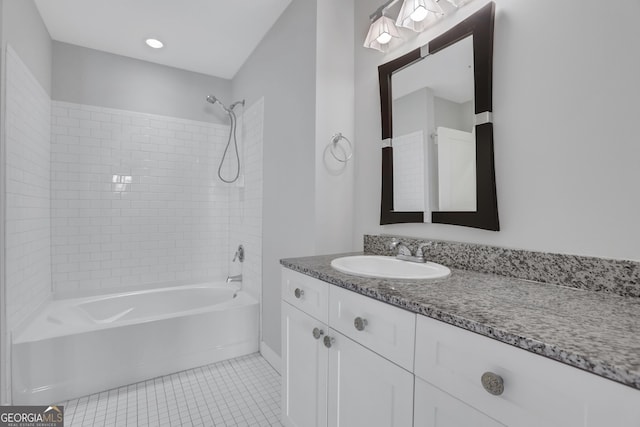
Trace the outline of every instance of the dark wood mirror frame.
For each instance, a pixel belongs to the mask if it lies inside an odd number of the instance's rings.
[[[422,59],[421,53],[426,51],[431,55],[473,34],[474,78],[474,94],[475,114],[492,112],[492,84],[493,38],[495,4],[491,2],[469,17],[426,45],[378,67],[381,105],[382,133],[382,141],[392,138],[392,73]],[[458,225],[497,231],[499,230],[495,177],[493,139],[493,125],[490,121],[475,126],[476,142],[476,192],[477,210],[472,212],[442,211],[433,211],[431,222]],[[404,212],[393,210],[393,148],[385,145],[382,149],[382,172],[381,225],[396,223],[424,223],[424,213],[416,211]]]

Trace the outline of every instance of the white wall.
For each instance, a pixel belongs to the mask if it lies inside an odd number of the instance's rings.
[[[194,282],[207,279],[224,279],[227,273],[229,213],[229,189],[216,178],[217,167],[227,141],[229,126],[87,105],[54,101],[53,107],[51,180],[53,280],[55,292],[104,290],[138,286],[146,284]]]
[[[274,352],[280,353],[280,258],[309,255],[314,253],[314,203],[315,97],[315,57],[316,1],[294,0],[267,34],[235,76],[232,83],[234,99],[245,98],[248,106],[264,96],[264,133],[263,152],[264,156],[263,215],[262,223],[263,237],[263,251],[262,339]]]
[[[7,87],[6,78],[7,65],[5,56],[7,43],[11,45],[28,70],[31,76],[44,91],[48,98],[51,90],[51,63],[52,57],[51,40],[33,0],[0,0],[0,165],[2,165],[0,176],[0,242],[5,242],[5,221],[6,153],[5,135],[8,131],[6,124]],[[9,347],[8,325],[6,308],[7,294],[5,283],[6,267],[5,262],[6,254],[4,245],[0,245],[0,404],[10,402]],[[23,76],[20,80],[24,83],[28,76]],[[33,97],[23,101],[34,101]],[[38,119],[37,113],[32,119]]]
[[[52,60],[52,41],[33,0],[2,0],[2,21],[1,30],[4,44],[9,43],[45,91],[50,95],[52,86],[51,68]]]
[[[36,307],[48,298],[51,292],[51,248],[50,199],[50,128],[51,102],[46,92],[12,48],[8,45],[6,53],[6,144],[6,247],[6,281],[7,323],[10,331],[34,311]]]
[[[50,211],[50,134],[51,100],[45,90],[11,47],[6,45],[6,102],[4,111],[5,129],[5,148],[6,160],[2,167],[5,179],[6,205],[4,212],[6,216],[4,247],[5,264],[3,270],[6,288],[2,299],[7,313],[2,321],[5,325],[6,340],[2,348],[7,352],[2,374],[8,381],[8,370],[10,334],[51,295],[51,234]]]
[[[341,132],[353,142],[356,157],[358,145],[353,126],[354,102],[353,77],[353,1],[325,0],[321,2],[294,0],[233,79],[233,98],[246,98],[249,102],[264,95],[264,182],[263,235],[263,342],[276,353],[280,353],[280,259],[330,252],[351,251],[352,241],[354,162],[343,164],[334,160],[326,150],[333,134]]]
[[[315,132],[316,138],[315,161],[315,249],[317,254],[347,252],[352,250],[354,208],[353,199],[355,170],[353,157],[358,155],[358,149],[365,142],[355,138],[354,125],[354,91],[353,87],[354,69],[353,23],[354,19],[354,7],[353,0],[323,0],[317,2],[316,47],[316,113]],[[333,135],[339,132],[350,140],[353,146],[353,156],[347,163],[336,160],[327,150]],[[349,148],[345,141],[340,141],[335,150],[339,157],[348,154]]]
[[[530,2],[514,0],[496,0],[493,93],[496,178],[501,231],[493,232],[439,224],[379,225],[380,181],[380,122],[377,66],[426,42],[484,5],[484,1],[475,0],[432,30],[413,38],[387,55],[360,47],[368,26],[368,16],[377,6],[366,0],[356,0],[356,138],[370,143],[360,145],[356,162],[356,216],[354,245],[362,246],[362,234],[386,233],[488,244],[525,249],[635,260],[640,260],[638,215],[640,200],[637,184],[640,180],[638,132],[635,118],[640,117],[640,54],[639,2],[622,0],[610,1],[604,9],[600,2],[579,0]]]
[[[141,112],[194,120],[225,123],[227,118],[220,108],[204,101],[208,94],[214,94],[226,104],[230,104],[231,84],[229,80],[157,64],[60,42],[53,41],[53,80],[52,99],[61,101]]]

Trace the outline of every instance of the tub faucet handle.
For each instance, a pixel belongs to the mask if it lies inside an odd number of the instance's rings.
[[[242,263],[244,260],[244,250],[243,245],[239,245],[234,255],[232,262],[234,262],[237,260],[238,260]]]

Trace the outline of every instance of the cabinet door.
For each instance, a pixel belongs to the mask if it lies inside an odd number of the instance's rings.
[[[503,427],[505,426],[462,402],[434,387],[419,378],[415,378],[414,427]]]
[[[328,351],[322,340],[328,329],[326,325],[285,302],[282,302],[282,335],[283,339],[282,354],[283,363],[282,382],[282,420],[285,426],[310,427],[327,427],[327,381]],[[316,339],[313,334],[314,327],[322,330],[323,335]]]
[[[329,337],[334,339],[329,350],[329,426],[336,427],[408,427],[412,426],[413,400],[413,378],[412,374],[332,329],[329,330]]]

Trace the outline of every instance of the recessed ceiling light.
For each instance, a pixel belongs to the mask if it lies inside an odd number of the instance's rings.
[[[152,48],[157,49],[159,49],[163,47],[165,45],[160,41],[159,40],[152,38],[150,38],[146,40],[146,44]]]

